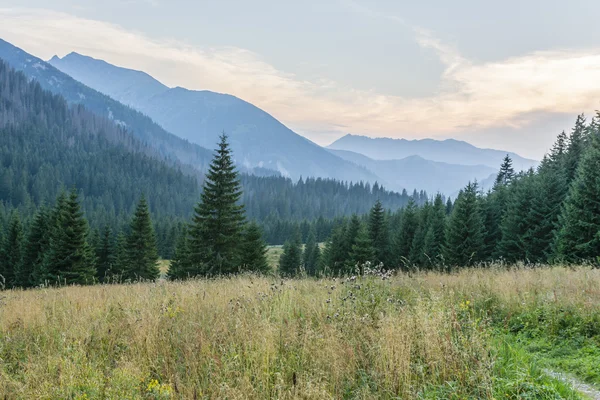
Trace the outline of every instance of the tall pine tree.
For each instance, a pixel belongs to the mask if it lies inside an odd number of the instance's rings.
[[[303,262],[306,273],[310,276],[315,276],[319,273],[320,257],[320,250],[317,242],[316,233],[314,226],[312,226],[309,233],[303,255]]]
[[[73,188],[68,196],[61,194],[58,199],[53,214],[54,224],[50,238],[50,245],[44,261],[45,265],[46,279],[50,284],[94,284],[96,274],[95,259],[92,249],[87,240],[89,228],[80,208],[77,191]]]
[[[242,193],[241,186],[232,156],[230,147],[227,141],[227,136],[223,133],[206,177],[200,203],[196,206],[190,229],[189,245],[191,262],[197,266],[199,273],[206,275],[216,275],[234,273],[238,271],[241,263],[240,244],[242,239],[245,223],[245,215],[244,206],[239,203]]]
[[[21,269],[23,258],[23,253],[22,249],[23,243],[23,230],[19,214],[18,212],[13,211],[10,217],[7,231],[4,236],[4,240],[2,244],[2,260],[0,260],[2,267],[0,274],[3,278],[5,287],[9,288],[22,285],[18,278],[21,276]]]
[[[558,233],[557,242],[558,257],[570,262],[591,261],[599,265],[600,246],[600,137],[594,135],[589,148],[581,161],[575,178],[565,203],[560,219],[561,228]]]
[[[263,239],[263,235],[261,229],[255,222],[252,222],[247,225],[241,246],[241,270],[246,271],[260,273],[267,273],[271,271],[266,257],[267,251],[267,246]]]
[[[26,287],[30,287],[42,284],[46,276],[44,268],[44,256],[49,247],[50,223],[50,213],[46,206],[41,205],[35,214],[25,241],[22,267],[20,273],[19,281],[21,286]]]
[[[156,239],[147,202],[143,195],[138,204],[130,226],[130,232],[127,238],[126,258],[127,262],[124,271],[123,279],[135,280],[137,279],[152,280],[158,278],[160,274],[158,266],[158,255]]]
[[[459,267],[472,265],[480,260],[481,255],[483,248],[483,232],[484,228],[480,210],[479,202],[476,183],[469,183],[464,190],[461,190],[454,204],[453,210],[447,225],[445,246],[444,247],[444,256],[446,264],[451,267]]]

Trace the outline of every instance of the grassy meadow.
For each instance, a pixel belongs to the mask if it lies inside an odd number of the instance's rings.
[[[286,280],[248,276],[183,282],[165,282],[0,292],[0,399],[263,399],[267,398],[338,399],[579,399],[585,397],[549,375],[545,370],[573,373],[589,383],[600,384],[600,270],[556,268],[530,269],[468,269],[452,274],[422,273],[390,275],[375,273],[366,277],[315,280],[311,279]],[[569,356],[579,350],[579,359]]]

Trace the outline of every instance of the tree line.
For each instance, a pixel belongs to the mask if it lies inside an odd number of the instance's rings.
[[[312,235],[303,252],[299,234],[286,242],[280,262],[280,270],[283,274],[294,275],[302,272],[312,275],[330,274],[337,275],[360,273],[363,265],[378,265],[388,269],[402,270],[423,269],[450,269],[496,262],[536,264],[559,263],[581,263],[600,264],[600,112],[587,125],[584,115],[579,115],[570,135],[562,132],[551,149],[537,168],[516,173],[508,154],[501,166],[493,188],[485,194],[479,190],[476,182],[469,183],[458,195],[455,201],[446,201],[439,195],[419,206],[413,201],[396,212],[386,211],[380,202],[376,203],[367,216],[353,216],[337,223],[322,252],[315,248]]]

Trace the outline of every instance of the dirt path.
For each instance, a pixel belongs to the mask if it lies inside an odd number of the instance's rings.
[[[549,370],[544,370],[545,373],[550,376],[561,381],[570,385],[576,390],[593,400],[600,400],[600,390],[573,377],[566,374],[553,371]]]

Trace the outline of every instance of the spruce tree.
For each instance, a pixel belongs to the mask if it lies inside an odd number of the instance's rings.
[[[196,265],[200,273],[206,275],[217,275],[237,272],[241,263],[240,244],[243,234],[245,222],[245,215],[244,206],[239,204],[242,194],[241,186],[226,136],[223,132],[220,138],[220,142],[211,164],[204,184],[200,202],[195,208],[190,231],[189,243],[191,262]]]
[[[369,216],[368,230],[372,245],[375,251],[375,257],[374,261],[377,263],[383,263],[389,267],[393,264],[393,258],[391,253],[390,236],[385,215],[385,211],[380,200],[378,199],[374,206],[371,208]]]
[[[447,225],[446,235],[446,239],[443,252],[446,264],[451,267],[459,267],[472,265],[480,260],[480,255],[483,249],[483,232],[484,228],[480,209],[476,183],[469,183],[464,190],[461,190],[454,204],[453,210]]]
[[[124,271],[123,279],[137,280],[136,279],[152,280],[160,277],[160,271],[158,267],[158,255],[156,239],[147,202],[143,195],[138,204],[130,226],[130,232],[127,238],[126,258],[127,262]]]
[[[500,186],[506,186],[510,184],[515,176],[515,172],[512,164],[512,160],[508,154],[507,154],[504,159],[499,172],[496,178],[495,187]]]
[[[442,248],[445,240],[446,220],[446,209],[441,194],[437,194],[430,212],[429,224],[425,236],[423,247],[423,254],[426,260],[424,265],[427,267],[432,267],[441,264],[442,260]]]
[[[189,248],[188,235],[187,228],[185,228],[178,237],[177,240],[174,257],[171,261],[168,274],[171,279],[184,280],[196,276],[198,272],[192,265],[190,261]]]
[[[354,267],[354,270],[349,270],[350,273],[355,271],[362,274],[364,271],[364,264],[368,262],[373,262],[375,257],[375,250],[372,245],[372,241],[370,237],[369,232],[366,227],[361,224],[361,225],[351,251],[350,258],[351,263]],[[356,271],[357,267],[359,271]]]
[[[411,199],[406,207],[402,211],[402,215],[399,228],[395,242],[395,265],[400,266],[408,266],[410,263],[410,259],[411,249],[418,223],[417,207],[413,200]]]
[[[80,207],[77,191],[73,189],[67,197],[61,194],[58,199],[53,214],[55,222],[50,239],[50,245],[44,262],[47,275],[46,279],[52,284],[94,284],[96,274],[95,259],[92,249],[88,243],[87,238],[89,229]]]
[[[128,268],[127,249],[127,237],[123,232],[119,232],[117,236],[115,250],[115,260],[113,270],[113,274],[112,278],[115,279],[122,280],[126,273],[126,269]]]
[[[582,114],[577,117],[575,125],[569,137],[567,149],[565,156],[565,162],[567,185],[570,185],[576,176],[579,163],[582,158],[584,152],[588,141],[587,136],[588,131],[585,124],[586,120],[583,114]]]
[[[320,250],[317,241],[316,235],[316,231],[313,225],[310,229],[303,255],[303,264],[307,274],[311,276],[315,276],[319,273],[320,257]]]
[[[345,239],[343,247],[344,258],[344,265],[343,269],[336,272],[339,274],[344,274],[348,273],[353,270],[355,265],[352,261],[351,256],[350,256],[354,245],[358,236],[358,234],[361,228],[361,223],[357,215],[353,214],[351,218],[345,231]]]
[[[565,199],[568,190],[566,182],[566,178],[564,169],[560,168],[560,164],[553,162],[543,162],[534,181],[534,193],[532,202],[528,217],[531,222],[531,226],[525,236],[525,242],[528,243],[528,251],[527,258],[533,262],[539,263],[551,261],[556,253],[555,248],[555,240],[559,217],[561,213],[561,207]]]
[[[49,247],[49,236],[51,232],[50,219],[50,214],[48,208],[43,205],[38,208],[35,214],[25,241],[22,267],[19,276],[19,285],[23,287],[31,287],[43,284],[47,274],[44,269],[44,257]]]
[[[411,246],[409,259],[411,264],[422,266],[426,264],[426,258],[423,250],[424,250],[425,237],[429,227],[432,204],[427,200],[424,205],[418,210],[417,217],[417,225]]]
[[[346,240],[345,229],[345,224],[340,224],[334,228],[330,237],[326,244],[322,257],[323,270],[326,274],[341,275],[344,269],[347,258],[347,254],[345,247]]]
[[[1,262],[2,266],[2,271],[0,271],[0,275],[2,275],[5,288],[21,286],[21,282],[19,282],[20,273],[23,259],[23,229],[21,223],[19,212],[13,211],[10,217],[7,230],[4,236],[2,246],[2,258]]]
[[[564,205],[559,222],[561,227],[558,233],[557,242],[558,256],[562,259],[572,262],[590,261],[596,264],[600,263],[600,149],[600,138],[594,135],[590,145],[579,165],[576,176]]]
[[[97,267],[97,271],[98,279],[102,282],[108,281],[115,272],[113,269],[115,265],[116,256],[112,233],[110,227],[106,225],[101,235],[96,249]]]
[[[241,267],[243,271],[255,272],[264,274],[269,272],[270,270],[267,259],[267,246],[263,239],[263,235],[261,230],[257,223],[252,222],[247,225],[241,246]]]
[[[297,230],[292,239],[287,241],[286,242],[283,247],[283,252],[280,257],[279,264],[279,273],[283,276],[288,276],[288,277],[297,275],[302,265],[302,246],[300,232]]]
[[[498,245],[498,252],[505,260],[510,262],[523,261],[531,261],[528,257],[530,246],[526,238],[530,237],[527,232],[535,225],[531,218],[531,210],[535,195],[535,177],[532,170],[520,176],[514,184],[510,186],[508,201],[505,214],[501,224],[502,238]]]

